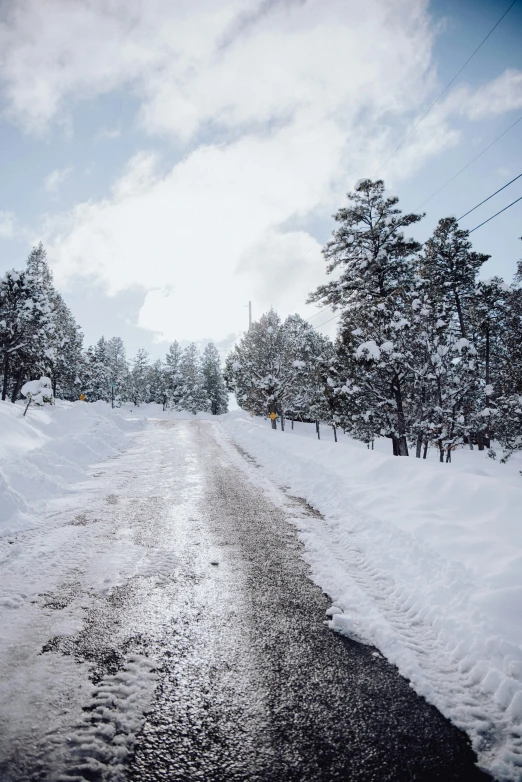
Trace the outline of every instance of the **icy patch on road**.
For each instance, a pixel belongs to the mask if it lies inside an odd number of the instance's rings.
[[[238,445],[266,468],[276,487],[284,485],[293,495],[304,498],[324,516],[297,510],[295,501],[285,501],[290,520],[298,527],[315,582],[332,598],[331,628],[359,641],[375,645],[411,683],[416,690],[470,736],[481,766],[506,782],[522,779],[522,625],[520,614],[522,591],[522,538],[519,518],[522,505],[522,488],[507,471],[505,482],[488,476],[452,471],[451,465],[435,465],[413,459],[400,459],[361,449],[358,445],[318,441],[268,429],[266,423],[237,414],[222,417],[224,427]],[[246,467],[254,481],[261,480],[259,472]],[[374,515],[378,506],[384,516]],[[281,494],[274,489],[273,500]]]

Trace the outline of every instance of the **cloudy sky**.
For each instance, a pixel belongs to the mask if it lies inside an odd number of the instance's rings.
[[[283,315],[296,311],[309,318],[317,309],[304,303],[307,293],[325,278],[320,248],[332,231],[332,216],[359,177],[374,175],[506,10],[509,0],[227,0],[0,0],[0,270],[21,266],[32,244],[41,239],[47,248],[57,283],[91,343],[101,336],[122,335],[131,355],[141,346],[160,357],[171,340],[215,340],[224,352],[247,325],[247,301],[252,300],[254,317],[272,305]],[[435,196],[431,196],[522,115],[522,0],[518,1],[415,132],[380,171],[390,192],[399,195],[403,209],[426,211],[426,218],[415,227],[418,239],[426,239],[441,216],[462,214],[522,171],[522,120]],[[499,274],[510,280],[522,251],[522,202],[471,235],[478,250],[492,254],[483,276]],[[461,222],[471,229],[522,194],[522,178]],[[326,312],[312,319],[319,326],[330,317]]]

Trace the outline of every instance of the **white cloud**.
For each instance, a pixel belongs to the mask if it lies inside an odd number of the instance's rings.
[[[54,169],[44,180],[44,187],[47,192],[54,196],[57,196],[59,188],[70,175],[73,169],[71,166],[60,169]]]
[[[341,0],[267,3],[262,0],[201,0],[197,4],[186,0],[152,0],[147,3],[108,4],[102,0],[27,0],[10,6],[0,27],[0,75],[5,87],[8,114],[27,129],[39,131],[64,110],[67,99],[81,100],[129,84],[143,100],[142,121],[149,131],[175,133],[187,139],[207,121],[230,128],[245,123],[272,121],[303,109],[333,112],[358,110],[399,111],[411,105],[411,94],[419,94],[430,55],[431,38],[426,11],[427,0]]]
[[[71,103],[126,86],[140,101],[139,122],[149,135],[162,135],[187,144],[184,160],[162,172],[158,155],[143,151],[133,157],[105,200],[84,202],[66,214],[50,216],[44,233],[60,284],[76,276],[95,277],[112,293],[138,285],[148,291],[138,324],[164,339],[228,339],[245,319],[244,304],[252,299],[256,314],[272,304],[284,311],[316,312],[302,305],[307,293],[324,277],[324,264],[308,231],[287,228],[331,213],[358,177],[373,174],[403,132],[403,120],[419,110],[436,81],[430,63],[432,37],[427,0],[278,0],[199,0],[154,0],[111,5],[104,0],[25,0],[11,7],[0,29],[0,70],[8,115],[30,132],[42,132],[54,121],[69,117]],[[450,103],[432,113],[386,170],[388,180],[404,179],[426,160],[459,141],[458,131],[450,125]],[[56,189],[70,169],[51,173],[47,188]],[[210,142],[196,146],[202,136]]]
[[[120,125],[112,128],[106,128],[102,129],[97,133],[96,138],[99,140],[113,140],[121,137],[122,132]]]
[[[15,233],[15,218],[14,214],[10,211],[0,210],[0,237],[5,238],[12,238]]]
[[[464,109],[470,119],[477,120],[494,115],[521,108],[522,104],[522,72],[512,69],[508,69],[497,78],[474,91],[470,96]]]
[[[49,222],[46,237],[58,282],[64,284],[71,275],[96,275],[112,294],[137,284],[150,291],[140,315],[140,325],[170,338],[199,339],[213,333],[217,340],[237,330],[243,316],[242,307],[251,298],[259,309],[270,305],[270,292],[256,281],[262,277],[289,282],[288,299],[294,307],[302,304],[303,294],[321,278],[322,262],[312,265],[313,255],[309,256],[310,268],[297,270],[299,281],[287,280],[286,267],[316,244],[303,231],[282,234],[278,226],[295,215],[308,212],[321,204],[330,205],[330,189],[345,138],[333,122],[329,127],[284,128],[268,139],[244,138],[232,145],[200,147],[163,177],[158,171],[156,155],[141,153],[134,158],[114,188],[112,196],[99,203],[84,203],[60,219]],[[264,271],[258,267],[264,255],[272,255]],[[310,149],[317,149],[324,143],[323,154],[310,158]]]

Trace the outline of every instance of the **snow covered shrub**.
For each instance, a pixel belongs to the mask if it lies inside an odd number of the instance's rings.
[[[51,382],[50,378],[43,376],[39,379],[26,382],[21,389],[21,394],[33,404],[40,406],[47,404],[53,404],[54,400]]]

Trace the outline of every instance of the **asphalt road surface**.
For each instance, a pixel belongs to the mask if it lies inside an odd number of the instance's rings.
[[[67,714],[74,714],[71,665],[90,679],[90,701],[81,702],[82,722],[70,728],[67,715],[44,730],[45,694],[39,696],[41,718],[28,739],[27,716],[4,722],[9,737],[0,746],[0,780],[84,780],[266,782],[347,780],[371,782],[430,780],[469,782],[490,779],[477,769],[468,738],[421,698],[376,650],[334,634],[325,624],[328,597],[310,580],[297,535],[285,516],[314,512],[296,498],[286,497],[287,511],[263,486],[260,470],[224,438],[218,423],[199,421],[160,421],[137,438],[137,446],[113,461],[98,481],[113,488],[100,505],[76,514],[75,533],[63,543],[60,562],[74,561],[75,575],[65,572],[48,602],[35,608],[33,636],[25,629],[25,645],[37,634],[38,618],[84,602],[85,621],[81,631],[50,635],[40,646],[33,665],[52,665],[58,679],[63,665],[61,704],[68,702]],[[102,593],[88,585],[89,568],[96,568],[109,550],[122,575]],[[126,576],[124,551],[131,543],[146,559]],[[67,512],[65,508],[54,524],[65,530]]]

